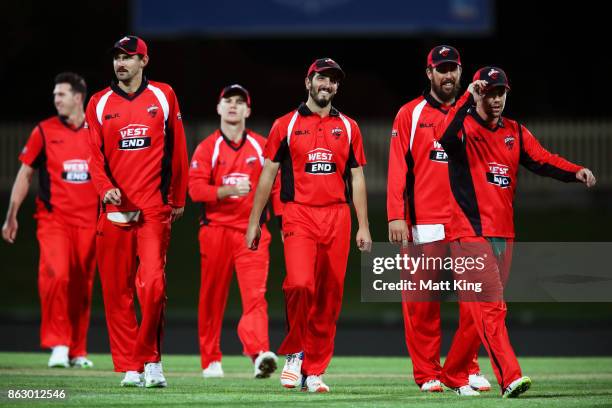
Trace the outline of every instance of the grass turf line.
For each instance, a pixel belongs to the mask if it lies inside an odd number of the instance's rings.
[[[414,404],[427,407],[487,407],[494,406],[533,407],[604,407],[612,405],[612,357],[566,358],[520,358],[524,374],[532,377],[533,387],[517,400],[501,400],[499,388],[494,384],[493,390],[473,398],[461,398],[448,390],[441,394],[422,394],[413,382],[409,358],[349,357],[337,357],[333,359],[325,378],[332,391],[328,394],[312,394],[281,388],[278,380],[279,370],[268,380],[256,380],[252,378],[252,366],[247,358],[240,356],[226,356],[223,360],[225,379],[202,379],[198,356],[167,355],[163,361],[169,387],[165,389],[120,388],[121,373],[112,373],[111,357],[107,354],[91,355],[96,367],[92,369],[46,369],[48,353],[0,353],[0,406],[31,407],[85,406],[108,407],[131,406],[161,407],[186,406],[260,406],[269,404],[295,407],[310,406],[371,407],[404,406]],[[64,400],[9,400],[6,393],[10,389],[64,389],[68,397]],[[480,362],[483,373],[494,383],[489,361],[481,357]]]

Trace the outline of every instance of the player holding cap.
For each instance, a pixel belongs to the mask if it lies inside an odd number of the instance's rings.
[[[247,247],[255,250],[262,235],[259,221],[269,196],[277,170],[281,167],[281,200],[286,203],[283,212],[283,229],[285,258],[287,274],[283,286],[286,303],[288,332],[278,351],[288,356],[281,377],[281,384],[288,388],[303,387],[312,392],[329,392],[329,387],[322,381],[322,376],[332,357],[337,320],[340,312],[350,241],[351,218],[348,203],[353,200],[359,225],[356,238],[360,251],[370,251],[372,243],[368,225],[366,188],[362,167],[366,163],[358,124],[330,105],[345,74],[339,65],[331,58],[321,58],[312,63],[304,80],[309,98],[295,110],[276,120],[270,132],[264,155],[266,159],[257,190],[246,236]]]
[[[223,377],[220,343],[222,320],[234,267],[236,272],[241,294],[243,313],[238,326],[238,334],[243,346],[243,353],[251,358],[254,364],[255,378],[268,378],[277,366],[277,356],[269,350],[267,303],[265,297],[269,260],[270,235],[265,224],[267,217],[262,218],[262,237],[259,250],[254,252],[244,247],[244,238],[254,197],[252,190],[256,186],[264,164],[263,151],[266,141],[264,137],[246,128],[246,120],[251,114],[251,99],[248,91],[239,84],[226,86],[221,92],[216,110],[221,119],[220,128],[203,140],[195,150],[189,172],[189,194],[194,202],[201,202],[203,207],[199,235],[201,259],[201,282],[199,302],[199,343],[204,377]]]
[[[503,300],[503,286],[507,279],[511,261],[514,234],[513,215],[513,202],[519,164],[536,173],[566,182],[581,182],[590,188],[597,181],[590,170],[572,163],[545,150],[527,128],[515,121],[502,116],[510,86],[505,72],[497,67],[486,67],[477,71],[467,91],[459,100],[435,132],[449,157],[449,175],[453,197],[451,201],[452,211],[451,251],[454,257],[485,257],[485,267],[481,273],[475,272],[471,280],[479,279],[486,289],[480,297],[468,296],[462,305],[469,310],[471,319],[463,319],[458,331],[462,335],[455,337],[443,368],[442,380],[448,387],[459,387],[467,382],[469,360],[482,342],[487,350],[504,398],[516,397],[528,390],[531,384],[529,377],[523,377],[520,367],[511,345],[505,324],[506,306]],[[470,280],[470,272],[461,277]]]
[[[387,207],[390,242],[401,244],[406,248],[411,241],[417,246],[410,247],[413,256],[442,257],[447,256],[447,232],[451,218],[450,205],[451,194],[448,178],[447,156],[442,147],[434,138],[435,127],[442,121],[455,101],[459,89],[462,69],[459,52],[452,46],[438,45],[428,53],[426,73],[431,85],[422,95],[402,106],[395,119],[391,136],[387,192]],[[402,303],[406,343],[411,357],[415,382],[423,392],[442,392],[440,356],[441,333],[440,320],[440,303],[425,295],[418,298],[407,295]],[[486,391],[490,389],[490,383],[479,372],[476,352],[469,364],[469,384],[459,392],[474,394],[475,390]],[[413,275],[418,279],[439,279],[442,271],[422,269]]]
[[[182,215],[186,197],[188,165],[185,137],[177,98],[171,87],[164,83],[150,81],[142,74],[149,61],[146,43],[136,36],[126,36],[116,42],[113,48],[113,65],[116,77],[109,87],[92,96],[86,111],[92,154],[92,178],[103,203],[103,211],[98,222],[97,259],[101,280],[112,355],[115,371],[126,373],[121,385],[129,386],[166,387],[161,363],[161,345],[166,297],[165,292],[165,277],[166,253],[170,237],[171,223]],[[141,309],[141,320],[139,326],[134,308],[133,292],[136,291]],[[144,385],[140,376],[144,368]]]
[[[83,125],[85,118],[83,107],[87,92],[85,80],[77,74],[65,72],[55,76],[54,103],[58,115],[40,122],[33,130],[19,157],[22,164],[14,183],[2,235],[7,242],[14,243],[18,231],[17,214],[22,203],[26,196],[35,170],[39,171],[39,189],[36,201],[37,237],[40,248],[39,273],[38,281],[41,304],[41,347],[53,349],[48,363],[48,367],[92,367],[93,363],[87,358],[87,332],[89,323],[92,287],[95,268],[95,224],[98,212],[98,200],[89,172],[90,151],[88,141],[88,133]]]

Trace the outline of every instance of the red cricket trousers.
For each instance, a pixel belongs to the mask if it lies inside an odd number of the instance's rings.
[[[58,219],[51,213],[40,211],[36,214],[37,222],[37,236],[40,248],[40,254],[38,284],[41,303],[41,325],[40,332],[42,348],[49,348],[59,345],[69,346],[69,358],[87,356],[87,333],[89,325],[92,287],[95,269],[95,228],[82,228],[69,225]]]
[[[498,382],[503,390],[513,381],[522,376],[519,364],[511,344],[505,324],[507,308],[503,298],[503,286],[508,277],[512,258],[512,243],[509,239],[500,253],[495,254],[491,245],[484,237],[460,238],[451,244],[452,258],[485,256],[484,270],[477,272],[466,272],[464,276],[454,276],[472,282],[479,282],[483,284],[483,290],[480,294],[468,293],[459,296],[460,304],[460,312],[463,316],[443,368],[442,380],[448,387],[458,387],[468,384],[468,367],[469,360],[481,343],[485,346]]]
[[[440,354],[441,338],[440,303],[432,293],[412,292],[403,292],[402,310],[403,314],[406,344],[412,361],[414,381],[419,386],[431,380],[439,380],[441,376]],[[410,246],[407,253],[411,257],[444,258],[449,255],[449,244],[445,240],[419,245]],[[442,278],[442,271],[435,269],[420,268],[408,277],[418,285],[418,281],[431,279],[437,281]],[[468,363],[468,374],[474,374],[480,371],[478,363],[478,349]],[[462,327],[461,319],[465,318],[465,313],[460,313],[460,327]]]
[[[221,361],[222,357],[220,341],[223,316],[228,296],[231,279],[235,268],[241,295],[243,312],[238,325],[238,334],[243,346],[243,354],[254,358],[260,351],[269,351],[267,303],[265,297],[269,260],[270,233],[264,224],[258,249],[254,251],[248,249],[244,244],[244,231],[221,226],[201,226],[199,234],[201,261],[201,281],[199,301],[198,326],[202,369],[207,368],[212,361]]]
[[[337,320],[341,309],[344,281],[350,244],[351,223],[350,210],[348,204],[340,204],[323,207],[312,207],[288,202],[283,213],[283,227],[286,276],[283,285],[285,297],[288,332],[278,351],[281,355],[305,351],[301,371],[306,375],[320,375],[325,371],[332,357]]]
[[[105,213],[101,214],[98,224],[96,256],[102,285],[104,303],[112,357],[115,371],[119,372],[134,371],[142,372],[145,362],[160,362],[166,299],[165,288],[165,275],[166,255],[171,231],[170,206],[153,211],[142,213],[139,221],[131,226],[119,226],[109,221]],[[140,325],[137,321],[134,298],[136,292],[141,313]]]

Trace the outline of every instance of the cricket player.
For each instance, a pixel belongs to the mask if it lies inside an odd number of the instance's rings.
[[[391,136],[387,192],[387,207],[390,242],[406,245],[413,241],[412,251],[420,251],[413,256],[446,257],[448,248],[446,232],[451,218],[450,203],[451,195],[448,177],[447,155],[434,137],[434,129],[444,118],[453,104],[459,90],[462,67],[459,53],[453,46],[439,45],[430,50],[427,59],[426,73],[431,85],[422,95],[401,107],[395,119]],[[415,382],[423,392],[442,392],[440,356],[441,333],[440,322],[440,301],[431,301],[425,296],[417,299],[407,296],[402,303],[406,343],[411,357]],[[489,391],[490,383],[478,372],[477,351],[469,365],[469,386],[462,392]],[[423,269],[413,275],[418,279],[440,279],[442,271]]]
[[[116,77],[108,87],[92,96],[86,111],[92,154],[92,177],[103,204],[97,228],[97,259],[101,280],[112,355],[115,371],[125,373],[121,386],[143,386],[141,373],[144,369],[144,387],[165,387],[167,383],[162,370],[161,347],[165,306],[165,277],[166,253],[170,237],[171,223],[183,214],[187,187],[188,163],[185,137],[178,101],[172,88],[167,84],[148,80],[142,73],[149,61],[147,46],[143,40],[134,36],[125,36],[115,43],[113,49],[113,66]],[[134,308],[134,291],[136,291],[141,310],[140,325],[137,320]]]
[[[87,333],[89,324],[92,286],[95,268],[95,227],[98,211],[98,198],[91,180],[89,169],[91,155],[88,143],[88,133],[84,128],[85,116],[83,106],[87,92],[85,80],[75,73],[66,72],[56,75],[53,96],[57,115],[42,121],[34,128],[19,157],[22,163],[13,186],[5,222],[2,229],[3,238],[10,243],[14,243],[18,232],[17,214],[28,192],[34,172],[39,171],[39,188],[36,204],[37,235],[40,251],[38,284],[41,303],[41,347],[53,349],[48,362],[48,367],[92,367],[93,363],[87,357]]]
[[[581,182],[590,188],[597,181],[590,170],[572,163],[545,150],[527,128],[515,121],[502,116],[510,86],[505,72],[499,67],[485,67],[477,71],[467,91],[450,111],[436,131],[436,135],[449,157],[449,176],[453,198],[451,202],[452,214],[450,237],[453,257],[482,257],[486,260],[483,270],[465,273],[465,277],[483,284],[488,290],[481,297],[468,296],[462,305],[470,311],[471,319],[462,320],[444,365],[442,373],[442,383],[453,388],[464,386],[468,381],[468,363],[482,341],[488,353],[504,398],[516,397],[528,390],[531,384],[529,377],[524,377],[511,345],[505,324],[506,305],[503,299],[503,285],[508,277],[514,233],[513,216],[513,200],[517,182],[517,173],[519,164],[537,174],[554,178],[566,182]]]
[[[269,350],[267,303],[265,297],[269,260],[270,235],[264,222],[262,229],[262,237],[259,251],[251,251],[244,246],[244,238],[253,201],[255,189],[264,164],[263,151],[267,139],[246,127],[246,120],[251,114],[251,100],[249,92],[238,83],[226,87],[221,91],[217,107],[221,126],[198,145],[193,156],[189,172],[189,194],[193,201],[203,203],[199,234],[201,261],[201,282],[199,302],[199,340],[203,377],[223,377],[220,342],[222,321],[232,276],[235,267],[241,294],[243,313],[238,326],[238,334],[243,346],[243,353],[254,361],[254,378],[268,378],[277,368],[277,356]]]
[[[288,388],[302,387],[311,392],[328,392],[329,388],[323,381],[322,376],[332,357],[337,320],[340,312],[350,241],[351,220],[349,202],[354,201],[359,227],[355,238],[360,251],[370,251],[371,239],[368,225],[366,189],[362,166],[366,164],[361,133],[356,122],[338,111],[331,103],[345,74],[338,64],[330,57],[315,60],[308,70],[305,80],[308,99],[295,110],[275,120],[264,152],[265,162],[257,190],[246,236],[246,246],[256,251],[259,240],[264,239],[259,220],[268,199],[277,170],[281,167],[281,199],[285,204],[282,215],[282,226],[287,274],[283,286],[286,304],[288,332],[278,351],[288,356],[281,377],[281,384]]]

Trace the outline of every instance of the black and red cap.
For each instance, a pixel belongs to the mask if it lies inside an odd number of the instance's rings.
[[[474,75],[473,81],[480,80],[484,80],[488,83],[485,89],[490,89],[494,87],[501,86],[505,87],[509,91],[510,87],[507,75],[502,69],[497,67],[488,66],[478,70]]]
[[[321,58],[314,61],[310,66],[307,73],[308,78],[313,72],[320,73],[330,71],[335,71],[337,79],[344,79],[346,75],[337,62],[330,58]]]
[[[242,95],[245,99],[248,107],[252,106],[251,105],[251,100],[250,95],[247,89],[242,86],[238,84],[232,84],[223,88],[221,92],[219,98],[219,102],[223,98],[227,98],[236,95]]]
[[[427,59],[427,67],[435,67],[443,63],[451,62],[461,66],[460,54],[454,47],[447,45],[440,45],[433,48],[429,53]]]
[[[145,42],[141,38],[134,36],[124,36],[113,45],[112,51],[119,50],[129,55],[135,55],[137,54],[145,56],[147,55],[147,46]]]

